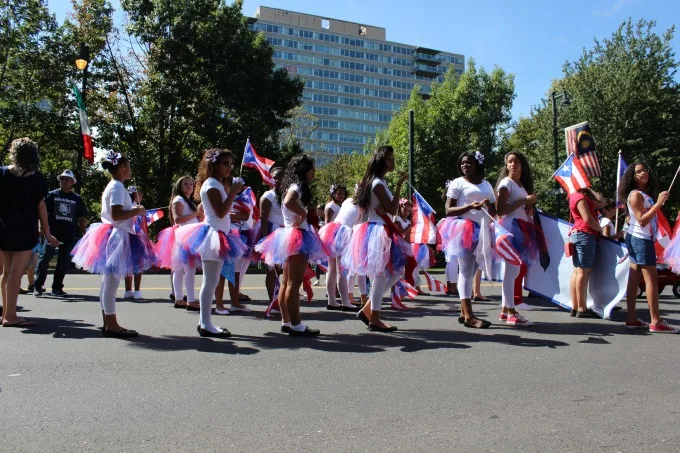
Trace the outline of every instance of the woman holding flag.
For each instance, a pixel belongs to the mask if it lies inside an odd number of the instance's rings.
[[[627,200],[629,223],[625,241],[628,250],[630,265],[627,293],[627,316],[626,327],[630,329],[646,329],[654,333],[679,333],[680,329],[672,327],[660,317],[658,302],[658,286],[656,264],[657,260],[654,244],[658,231],[658,223],[657,214],[663,205],[669,198],[669,192],[659,192],[659,186],[655,175],[644,162],[636,162],[627,168],[621,181],[618,194],[620,200]],[[640,273],[645,280],[645,291],[650,312],[651,323],[648,324],[636,317],[636,304],[640,277]]]
[[[368,214],[368,221],[354,227],[350,244],[343,255],[342,264],[353,273],[359,275],[366,275],[371,279],[370,300],[358,314],[359,318],[367,325],[369,331],[390,332],[396,331],[397,327],[383,322],[380,317],[383,294],[396,283],[403,274],[408,257],[412,255],[409,244],[403,238],[390,218],[398,213],[401,189],[409,175],[401,173],[393,196],[384,179],[387,174],[395,169],[394,149],[390,146],[382,146],[373,153],[355,196],[355,203]]]
[[[484,155],[478,151],[463,153],[458,160],[458,171],[461,176],[451,182],[447,189],[446,215],[459,218],[441,225],[442,240],[447,242],[445,254],[458,257],[459,263],[458,289],[461,303],[461,315],[458,320],[467,328],[487,328],[492,324],[488,321],[479,319],[474,316],[471,303],[473,281],[480,262],[484,263],[490,276],[491,256],[492,247],[489,231],[489,217],[495,215],[495,208],[493,204],[496,200],[493,188],[485,178]],[[490,211],[486,213],[482,212],[485,207]]]
[[[510,242],[512,250],[521,261],[513,263],[501,254],[505,261],[504,273],[502,287],[502,309],[499,320],[513,326],[526,327],[534,324],[518,313],[515,307],[515,298],[517,290],[516,280],[519,280],[519,290],[521,294],[521,282],[526,272],[526,267],[536,259],[538,252],[537,240],[532,219],[533,206],[536,202],[533,180],[529,164],[525,156],[518,152],[510,151],[504,158],[504,165],[501,169],[496,189],[497,193],[496,212],[500,216],[499,225],[512,234]]]

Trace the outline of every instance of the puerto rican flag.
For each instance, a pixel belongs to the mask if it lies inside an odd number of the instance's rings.
[[[423,271],[426,280],[428,285],[428,290],[433,292],[440,293],[446,293],[446,285],[439,280],[433,277],[427,272]]]
[[[672,230],[668,221],[664,214],[659,210],[657,212],[655,221],[656,223],[656,228],[655,249],[657,257],[660,257],[665,249],[669,244],[673,236]]]
[[[150,225],[156,221],[164,217],[164,213],[162,209],[152,209],[146,211],[146,217],[147,225]]]
[[[585,171],[578,160],[574,159],[574,155],[572,154],[567,159],[553,175],[553,178],[570,194],[574,193],[580,189],[590,187],[590,181]]]
[[[414,299],[417,294],[417,290],[411,285],[402,278],[393,286],[391,294],[391,301],[392,307],[398,309],[403,310],[407,310],[408,308],[402,301],[404,297],[408,297],[410,299]]]
[[[435,213],[433,209],[419,193],[414,189],[412,197],[412,202],[413,206],[412,213],[412,224],[410,240],[411,243],[426,244],[437,244],[441,243],[441,238],[438,233],[436,226]]]
[[[509,264],[516,266],[520,266],[522,262],[519,253],[516,251],[511,242],[512,234],[509,232],[496,222],[494,227],[496,250],[499,256]]]
[[[250,187],[246,187],[243,191],[234,198],[233,206],[236,211],[244,213],[250,213],[257,204],[257,200],[254,193]]]
[[[264,158],[258,155],[249,140],[247,139],[243,157],[242,166],[256,169],[260,174],[264,183],[270,187],[274,187],[275,183],[271,175],[270,170],[275,162],[269,159]]]

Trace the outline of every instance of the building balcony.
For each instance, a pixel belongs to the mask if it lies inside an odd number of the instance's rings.
[[[436,55],[429,54],[420,52],[416,52],[415,54],[414,52],[415,60],[415,61],[426,62],[424,63],[435,64],[440,64],[440,60],[438,56]]]
[[[434,66],[417,63],[413,65],[413,70],[419,75],[433,77],[437,77],[440,73],[438,70],[437,66]]]

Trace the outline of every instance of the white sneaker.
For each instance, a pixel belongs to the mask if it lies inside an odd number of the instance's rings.
[[[215,314],[220,315],[228,315],[230,313],[228,309],[225,309],[223,310],[215,308]]]
[[[531,311],[533,308],[533,306],[523,302],[523,303],[516,305],[515,309],[516,308],[518,310],[527,311]]]
[[[239,306],[241,307],[235,307],[237,306],[230,305],[230,309],[229,307],[230,312],[243,312],[247,313],[252,311],[250,308],[244,305]]]
[[[129,299],[133,298],[134,294],[134,291],[125,291],[123,298],[124,299]]]
[[[141,291],[134,291],[133,295],[133,299],[138,300],[142,300],[143,298]]]

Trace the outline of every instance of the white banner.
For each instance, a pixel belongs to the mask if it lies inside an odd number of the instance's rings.
[[[550,265],[545,272],[537,261],[530,266],[524,283],[527,290],[532,291],[567,309],[571,309],[570,282],[573,269],[572,258],[565,256],[564,245],[568,240],[567,234],[572,225],[567,222],[544,214],[540,214],[550,256]],[[625,297],[628,279],[629,266],[626,245],[602,237],[598,239],[598,247],[594,265],[590,275],[587,302],[587,306],[605,319],[610,319],[612,310],[621,299]]]

